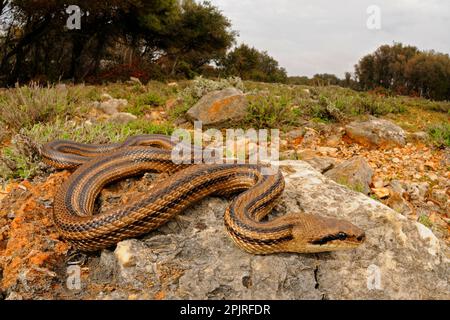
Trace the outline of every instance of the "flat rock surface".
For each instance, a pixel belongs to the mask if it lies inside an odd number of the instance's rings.
[[[366,146],[373,146],[382,148],[386,148],[400,146],[404,146],[406,143],[406,133],[402,128],[387,120],[375,118],[370,119],[372,120],[364,121],[359,121],[353,122],[346,126],[345,128],[347,136],[359,143]]]
[[[380,203],[361,194],[350,190],[326,178],[303,161],[282,161],[281,166],[286,175],[287,186],[283,198],[277,209],[278,213],[291,212],[306,212],[326,216],[347,219],[366,231],[367,240],[362,246],[354,250],[317,254],[280,254],[265,256],[250,255],[236,247],[225,232],[223,224],[223,213],[228,203],[224,198],[207,198],[157,231],[143,238],[124,241],[115,252],[104,250],[96,266],[91,267],[91,283],[101,280],[118,284],[117,289],[110,293],[102,292],[95,297],[101,299],[308,299],[449,299],[449,271],[445,245],[438,240],[428,228],[401,215]]]

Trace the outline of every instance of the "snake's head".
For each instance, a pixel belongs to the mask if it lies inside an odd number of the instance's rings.
[[[296,223],[294,225],[292,234],[294,238],[291,243],[294,251],[308,252],[312,253],[351,249],[357,247],[363,243],[365,239],[365,232],[348,221],[337,219],[305,214],[297,215]]]

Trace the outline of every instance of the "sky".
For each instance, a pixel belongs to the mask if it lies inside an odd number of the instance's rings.
[[[317,73],[332,73],[343,78],[346,71],[354,72],[354,66],[362,56],[372,52],[381,45],[396,42],[417,46],[419,49],[450,53],[450,0],[444,0],[244,0],[209,0],[216,6],[231,20],[234,30],[240,33],[236,43],[245,43],[258,49],[268,51],[288,72],[290,76],[301,75],[312,76]],[[376,5],[379,9],[379,15],[374,11],[367,12],[371,5]],[[368,28],[367,24],[368,20],[373,27],[379,21],[379,29]]]

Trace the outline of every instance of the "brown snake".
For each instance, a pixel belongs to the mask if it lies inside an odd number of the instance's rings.
[[[266,221],[262,221],[272,210],[284,189],[284,179],[280,170],[273,175],[262,175],[262,165],[220,164],[177,165],[172,161],[171,150],[174,146],[169,137],[161,135],[143,135],[129,138],[122,144],[91,145],[59,140],[45,145],[42,151],[44,162],[60,169],[76,169],[55,196],[53,220],[61,235],[75,247],[84,251],[94,251],[111,246],[122,240],[139,236],[157,228],[193,204],[210,195],[227,195],[238,194],[231,202],[224,215],[225,226],[228,233],[237,245],[248,252],[256,254],[266,254],[280,252],[310,253],[355,248],[364,241],[365,237],[363,230],[346,221],[307,214],[289,214]],[[147,171],[166,172],[173,174],[154,188],[151,193],[138,201],[105,213],[94,215],[94,203],[101,190],[109,183]]]

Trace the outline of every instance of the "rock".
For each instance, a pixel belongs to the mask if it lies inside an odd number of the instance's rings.
[[[220,91],[214,91],[203,96],[198,103],[191,108],[186,114],[187,118],[192,121],[202,121],[204,126],[205,125],[209,126],[223,124],[228,122],[241,120],[245,117],[247,108],[247,98],[240,90],[233,88],[228,88]]]
[[[96,298],[105,299],[209,299],[421,299],[450,299],[450,291],[447,253],[449,249],[436,238],[430,230],[406,218],[377,201],[343,187],[326,178],[303,161],[282,161],[280,165],[286,176],[286,188],[278,208],[280,212],[305,212],[348,220],[366,231],[366,242],[354,250],[315,254],[279,254],[263,256],[249,254],[236,247],[226,233],[223,223],[223,213],[230,201],[220,198],[207,198],[158,230],[138,240],[133,240],[126,251],[136,259],[134,265],[117,271],[116,277],[122,279],[112,292],[100,292]]]
[[[336,147],[341,143],[342,139],[342,134],[334,134],[328,137],[327,136],[326,142],[325,142],[327,146],[332,147]]]
[[[113,115],[119,112],[119,109],[123,107],[127,106],[128,102],[126,99],[115,99],[107,95],[111,99],[104,101],[103,101],[97,105],[97,108],[105,113],[109,115]]]
[[[433,189],[431,193],[431,195],[432,199],[436,201],[442,205],[445,206],[448,201],[449,198],[446,191],[447,190]]]
[[[425,175],[433,182],[436,182],[439,178],[434,172],[430,172]]]
[[[113,97],[110,95],[106,93],[103,93],[101,96],[101,101],[104,102],[106,101],[113,100]]]
[[[393,191],[402,195],[405,191],[405,183],[399,180],[393,180],[391,181],[390,181],[389,185],[392,189]]]
[[[408,194],[411,200],[416,201],[423,201],[428,191],[430,186],[428,182],[424,182],[422,183],[412,183],[406,184],[406,191]]]
[[[371,191],[378,197],[376,198],[383,199],[389,197],[390,193],[389,189],[387,188],[372,188]]]
[[[367,162],[364,157],[355,157],[340,164],[333,169],[325,173],[327,177],[341,184],[343,184],[353,189],[361,192],[367,194],[371,191],[369,186],[372,180],[373,171]]]
[[[135,120],[137,120],[137,116],[134,115],[129,113],[120,112],[112,115],[109,119],[109,121],[114,123],[121,124],[126,124]]]
[[[386,186],[386,184],[382,178],[378,177],[373,177],[372,180],[372,186],[377,189],[378,189],[382,188]]]
[[[336,159],[329,157],[325,157],[317,156],[316,153],[311,150],[305,150],[300,152],[299,151],[297,158],[302,160],[306,162],[312,166],[315,169],[323,174],[324,173],[334,168],[337,163]]]
[[[407,202],[402,196],[401,194],[393,191],[391,191],[389,199],[386,201],[386,205],[388,206],[397,212],[403,215],[407,216],[411,216],[414,212],[412,205]]]
[[[324,155],[331,155],[333,156],[337,154],[338,150],[337,148],[329,147],[318,147],[317,150],[320,153]]]
[[[426,132],[418,131],[420,132],[409,133],[407,136],[407,140],[413,142],[424,142],[428,141],[429,137],[428,133]]]
[[[381,119],[374,118],[364,122],[353,122],[345,127],[347,136],[362,145],[373,147],[387,148],[406,145],[406,134],[403,129],[389,121]]]
[[[450,169],[450,150],[448,147],[447,149],[443,151],[441,162],[441,165],[444,167],[449,167]]]
[[[320,137],[319,133],[314,129],[310,128],[305,128],[305,131],[302,142],[302,146],[311,146],[317,143]]]
[[[290,131],[286,134],[287,139],[295,140],[303,137],[305,133],[305,130],[303,129],[298,129]]]
[[[118,243],[116,248],[114,252],[115,256],[120,267],[125,268],[131,267],[136,265],[136,256],[132,250],[131,251],[132,244],[132,240],[127,240]]]

